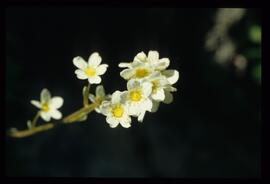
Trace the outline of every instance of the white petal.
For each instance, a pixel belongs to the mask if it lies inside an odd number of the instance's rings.
[[[93,76],[95,77],[89,77],[88,80],[90,84],[99,84],[101,81],[101,77],[97,76]]]
[[[91,54],[88,61],[88,65],[91,66],[96,67],[100,64],[102,59],[101,58],[97,52],[95,52]]]
[[[61,119],[62,117],[62,116],[61,112],[55,109],[53,110],[52,110],[49,112],[52,118],[57,119]]]
[[[158,102],[154,100],[152,101],[152,105],[153,103],[152,108],[150,112],[157,112],[157,111],[159,107],[160,102]]]
[[[41,103],[40,102],[35,100],[31,100],[31,104],[37,107],[38,108],[42,107],[41,106]]]
[[[147,57],[145,53],[143,52],[138,53],[134,58],[134,61],[137,62],[145,62]]]
[[[96,96],[103,97],[101,98],[105,97],[105,91],[103,86],[102,85],[98,85],[96,88]]]
[[[142,110],[143,112],[144,108],[141,108],[141,105],[137,103],[135,104],[136,103],[131,103],[130,105],[129,103],[128,110],[128,114],[134,116],[138,116],[141,112]]]
[[[78,79],[87,79],[88,77],[85,73],[85,72],[79,69],[77,69],[76,71],[75,69],[75,74],[76,74]]]
[[[127,80],[129,80],[134,74],[134,70],[132,69],[124,69],[124,70],[120,72],[120,76]]]
[[[49,102],[50,98],[51,100],[51,95],[48,89],[44,88],[41,92],[40,99],[41,97],[41,103],[45,102]]]
[[[135,88],[139,88],[141,84],[140,83],[139,81],[135,79],[132,79],[128,81],[127,85],[127,89],[130,90]]]
[[[91,102],[95,102],[95,96],[93,94],[89,94],[89,98]]]
[[[146,111],[143,111],[143,113],[142,111],[138,117],[138,121],[141,122],[143,121]]]
[[[111,117],[107,116],[106,119],[107,123],[109,124],[111,128],[113,128],[117,127],[117,126],[119,123],[117,120]]]
[[[121,68],[124,68],[132,66],[131,65],[131,63],[127,63],[123,62],[121,64],[120,62],[118,66]]]
[[[80,69],[85,70],[83,69],[87,68],[87,63],[86,62],[82,57],[78,56],[73,59],[73,64]]]
[[[114,104],[120,103],[121,99],[121,96],[123,92],[119,91],[115,91],[112,95],[112,100],[111,100],[113,105]]]
[[[173,95],[168,91],[165,91],[165,98],[163,102],[166,104],[168,104],[172,103],[173,99]]]
[[[171,61],[167,58],[164,58],[160,59],[158,63],[154,66],[156,70],[164,70],[169,66],[170,62]]]
[[[152,83],[148,82],[144,82],[142,85],[142,89],[144,97],[149,97],[147,96],[151,95],[152,91]]]
[[[153,105],[151,100],[148,98],[144,100],[143,104],[144,105],[140,108],[148,111],[151,111]]]
[[[154,63],[158,62],[159,58],[159,53],[156,51],[149,51],[148,54],[148,60],[151,61],[149,62],[153,64]]]
[[[50,101],[50,104],[51,108],[55,108],[56,109],[60,108],[63,104],[64,101],[62,97],[56,96],[57,97],[53,97]]]
[[[155,92],[157,93],[152,94],[151,96],[154,100],[159,101],[163,101],[165,98],[165,94],[163,89],[159,89]]]
[[[121,125],[125,128],[129,128],[131,125],[131,118],[128,116],[124,116],[126,117],[121,118],[119,121]]]
[[[40,114],[42,119],[48,122],[49,120],[50,122],[51,117],[49,113],[48,112],[44,112],[42,110]]]
[[[168,81],[169,81],[170,84],[173,84],[177,82],[179,78],[179,72],[176,70],[166,70],[161,73],[166,76]]]
[[[96,69],[97,75],[103,75],[107,70],[108,65],[106,64],[103,64],[99,65]]]
[[[100,107],[100,110],[103,115],[107,116],[110,112],[111,107],[111,103],[108,101],[103,101]]]
[[[95,111],[98,113],[101,113],[101,111],[99,107],[98,107],[96,109],[95,107]]]

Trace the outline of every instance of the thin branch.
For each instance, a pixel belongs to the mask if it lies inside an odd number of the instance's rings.
[[[51,129],[55,126],[54,125],[53,123],[46,123],[48,124],[39,125],[41,126],[30,128],[32,129],[24,130],[20,130],[22,131],[17,130],[13,130],[8,133],[9,135],[10,136],[16,138],[20,138],[28,136],[44,131]]]

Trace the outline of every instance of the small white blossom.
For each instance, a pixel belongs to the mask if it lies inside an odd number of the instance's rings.
[[[156,51],[149,51],[147,57],[144,52],[141,52],[137,54],[134,58],[133,62],[129,63],[121,63],[120,62],[119,67],[123,68],[127,68],[128,69],[124,69],[120,74],[124,79],[128,80],[132,78],[140,79],[146,77],[150,75],[155,71],[160,71],[164,70],[169,66],[170,62],[171,61],[167,58],[165,58],[159,59],[159,53]]]
[[[61,119],[62,115],[60,111],[57,109],[60,108],[63,104],[63,98],[59,96],[51,97],[51,95],[48,89],[43,89],[41,92],[40,97],[40,101],[32,100],[31,99],[31,104],[32,104],[41,110],[40,111],[41,118],[45,120],[46,121],[50,121],[51,118],[56,119]]]
[[[82,57],[78,56],[73,59],[73,64],[80,69],[75,70],[75,74],[77,75],[77,78],[83,80],[88,79],[89,83],[92,84],[98,84],[101,82],[101,78],[100,75],[102,75],[106,72],[108,65],[106,64],[100,64],[102,59],[98,53],[97,52],[93,52],[95,53],[91,54],[88,60],[88,64]]]
[[[121,97],[121,94],[124,92],[116,91],[112,94],[111,101],[103,101],[100,109],[102,114],[103,114],[106,116],[106,120],[112,129],[113,128],[117,127],[119,123],[125,128],[129,128],[131,123],[131,119],[128,113],[128,109],[126,103]]]
[[[138,80],[134,79],[130,79],[127,84],[127,88],[128,90],[124,92],[123,93],[121,97],[125,100],[128,106],[129,112],[130,115],[134,116],[138,116],[138,121],[142,122],[145,112],[147,111],[151,111],[152,107],[152,102],[150,98],[149,98],[151,94],[152,90],[152,86],[151,82]]]
[[[97,113],[101,113],[100,108],[100,106],[104,100],[108,100],[107,101],[111,99],[111,95],[106,95],[105,92],[104,87],[102,85],[98,85],[96,88],[96,90],[95,95],[91,94],[89,94],[89,98],[91,102],[97,104],[97,108],[96,106],[95,110]]]

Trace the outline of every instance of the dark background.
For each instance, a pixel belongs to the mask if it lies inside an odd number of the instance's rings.
[[[132,128],[125,129],[120,126],[114,129],[110,128],[102,115],[92,112],[86,122],[62,126],[33,136],[21,139],[6,138],[6,168],[8,176],[58,176],[101,177],[260,177],[260,136],[261,86],[248,75],[238,78],[231,67],[223,67],[214,61],[211,53],[207,52],[204,46],[206,35],[213,25],[216,9],[130,8],[97,8],[70,7],[38,8],[15,7],[6,9],[6,128],[15,127],[25,129],[27,120],[32,119],[37,110],[29,101],[33,99],[39,100],[40,90],[45,87],[49,89],[53,96],[62,96],[65,101],[61,111],[65,116],[82,106],[81,90],[86,81],[78,80],[74,74],[75,66],[71,63],[74,56],[82,56],[87,60],[91,52],[98,51],[102,57],[102,62],[109,64],[108,71],[101,78],[107,92],[111,93],[116,90],[124,90],[127,82],[121,78],[118,63],[130,61],[140,51],[158,50],[161,57],[169,57],[171,61],[169,69],[177,69],[180,73],[180,78],[176,85],[178,90],[174,95],[174,102],[169,105],[161,104],[157,113],[147,113],[142,124],[133,119]],[[246,41],[243,34],[249,25],[260,22],[260,11],[249,8],[245,17],[234,29],[233,36],[244,49]]]

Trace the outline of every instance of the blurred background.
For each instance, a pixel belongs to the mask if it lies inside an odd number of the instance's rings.
[[[157,113],[147,113],[142,124],[133,119],[132,127],[126,130],[120,126],[114,129],[110,128],[102,115],[92,112],[86,122],[60,126],[52,130],[21,139],[6,138],[6,170],[8,176],[62,176],[91,177],[260,177],[261,153],[261,11],[257,9],[194,9],[150,8],[56,7],[52,8],[31,7],[11,7],[6,10],[6,128],[26,129],[26,121],[32,119],[37,110],[29,101],[33,99],[39,100],[40,91],[45,87],[49,89],[53,96],[62,96],[65,100],[64,105],[60,110],[66,115],[82,107],[82,88],[87,82],[76,78],[75,67],[72,63],[73,56],[81,56],[87,59],[92,52],[99,51],[104,63],[110,64],[108,70],[102,77],[102,83],[108,93],[126,89],[126,81],[119,76],[118,62],[130,62],[140,51],[158,50],[161,58],[168,57],[171,62],[169,69],[177,69],[180,73],[180,78],[175,86],[178,90],[174,95],[174,101],[171,105],[161,104]]]

